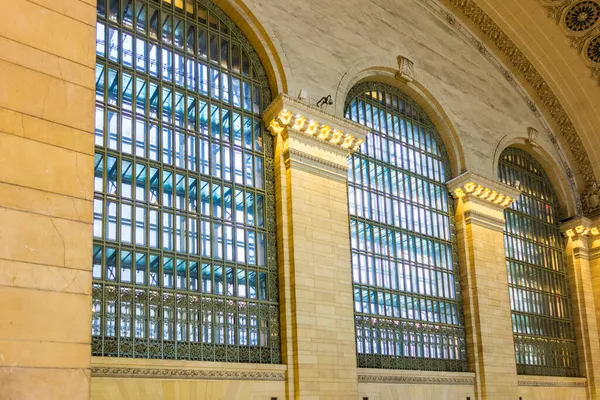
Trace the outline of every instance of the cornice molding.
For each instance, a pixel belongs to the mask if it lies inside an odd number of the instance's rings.
[[[349,120],[327,113],[315,106],[304,103],[285,94],[279,94],[272,104],[264,111],[263,118],[268,129],[273,136],[281,134],[286,129],[294,131],[325,144],[344,150],[349,154],[355,152],[365,140],[366,135],[368,131],[366,127]]]
[[[581,379],[577,380],[553,381],[539,380],[535,380],[518,380],[518,386],[539,387],[586,387],[586,381]]]
[[[284,152],[284,156],[286,156],[286,153],[290,155],[295,155],[299,157],[303,158],[320,163],[340,172],[344,174],[344,178],[347,178],[348,168],[346,165],[341,165],[321,158],[295,149],[289,149]]]
[[[600,247],[594,247],[589,251],[588,258],[589,256],[589,260],[595,260],[599,258],[600,258]]]
[[[582,205],[578,204],[578,213],[582,212],[586,215],[593,215],[600,212],[600,186],[597,182],[590,160],[579,136],[569,116],[548,84],[526,56],[522,53],[504,31],[478,6],[474,0],[444,0],[467,19],[471,21],[484,36],[493,43],[500,52],[522,76],[525,82],[529,84],[561,132],[571,152],[580,175],[585,183],[585,187],[582,196]],[[542,123],[559,154],[571,186],[578,197],[577,202],[581,202],[574,177],[561,150],[560,145],[534,103],[520,86],[510,71],[500,67],[505,77],[512,85],[516,87],[531,109]],[[465,36],[469,37],[477,49],[489,60],[494,59],[484,44],[471,35],[467,29],[459,23],[452,13],[441,9],[437,12],[453,27]],[[441,0],[419,0],[431,7],[434,2],[439,9]]]
[[[521,192],[517,189],[500,182],[493,181],[468,171],[448,182],[447,186],[455,199],[471,200],[474,199],[485,202],[483,204],[493,205],[502,209],[507,208],[515,201]]]
[[[342,165],[328,160],[322,157],[315,156],[311,154],[292,148],[286,148],[283,152],[284,161],[287,169],[289,169],[293,166],[312,173],[340,181],[346,181],[348,176],[348,169],[346,165]]]
[[[588,218],[580,217],[581,218],[576,218],[561,224],[561,230],[565,236],[574,240],[579,238],[586,237],[593,237],[600,236],[600,224]]]
[[[218,369],[210,370],[163,368],[143,368],[110,366],[92,366],[91,371],[92,377],[140,378],[161,379],[188,379],[211,380],[242,380],[265,381],[285,381],[285,372],[274,372],[243,370],[222,370]]]
[[[473,224],[485,227],[492,230],[499,232],[504,232],[505,224],[505,220],[488,215],[484,213],[471,210],[467,210],[464,214],[464,220],[466,224]]]

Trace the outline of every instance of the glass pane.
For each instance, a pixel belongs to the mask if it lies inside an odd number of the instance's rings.
[[[390,86],[365,82],[352,89],[346,111],[346,117],[371,128],[365,142],[358,151],[349,157],[348,192],[355,306],[355,314],[358,366],[365,368],[418,369],[456,371],[467,371],[465,334],[462,318],[462,307],[455,295],[458,290],[458,265],[455,257],[456,237],[445,234],[445,227],[450,226],[453,209],[441,207],[445,193],[447,158],[428,150],[402,141],[394,127],[402,123],[435,132],[433,125],[422,109],[405,94]],[[424,161],[431,160],[442,164],[442,173],[434,180],[421,166]],[[415,114],[407,114],[398,109],[391,100],[393,96],[401,99],[415,110]],[[255,182],[262,187],[263,164],[255,161]],[[262,224],[262,199],[256,197],[257,223]],[[449,304],[456,314],[447,317],[445,308],[437,307],[439,303]],[[446,262],[441,262],[438,252],[440,248],[449,249]],[[431,139],[442,145],[437,134],[433,134]],[[260,101],[256,99],[252,103],[259,107]],[[263,248],[259,238],[258,248]],[[399,160],[403,155],[405,163]]]
[[[519,374],[579,376],[578,361],[567,275],[562,239],[558,223],[558,200],[549,178],[539,163],[527,152],[514,148],[509,148],[502,153],[499,164],[499,178],[503,183],[519,187],[523,194],[505,212],[505,238],[506,260],[509,283],[517,370]]]
[[[96,98],[93,219],[93,294],[92,353],[96,356],[137,357],[263,363],[281,363],[278,323],[270,318],[278,315],[278,300],[267,295],[265,284],[275,280],[277,265],[268,255],[267,240],[274,226],[268,224],[267,211],[274,202],[273,183],[263,181],[274,175],[264,167],[272,164],[272,142],[269,135],[263,144],[261,114],[270,97],[269,82],[249,75],[252,69],[262,69],[246,38],[230,21],[221,21],[223,15],[211,1],[201,6],[194,0],[157,1],[101,0],[97,4],[96,65]]]

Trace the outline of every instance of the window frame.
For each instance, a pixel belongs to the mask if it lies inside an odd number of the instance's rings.
[[[550,179],[541,164],[529,153],[519,148],[509,147],[502,152],[498,164],[498,180],[513,187],[518,180],[523,193],[505,212],[504,238],[512,324],[517,370],[518,374],[573,377],[580,376],[573,314],[568,275],[565,244],[559,228],[560,209],[559,198]],[[552,296],[556,300],[560,298],[562,304],[552,311]],[[552,317],[551,312],[564,314],[564,317]],[[551,331],[560,337],[543,334],[543,331]],[[563,363],[562,367],[556,357],[562,358]],[[526,278],[533,275],[535,279]],[[544,362],[545,357],[549,362]]]
[[[281,364],[276,238],[273,141],[262,120],[262,113],[271,102],[272,94],[266,73],[256,52],[246,37],[226,14],[210,0],[99,0],[97,8],[97,69],[96,109],[103,112],[96,118],[95,195],[101,222],[94,238],[92,305],[92,355],[103,356]],[[211,131],[211,117],[208,113],[206,134],[201,132],[199,102],[204,102],[209,111],[216,105],[219,115],[239,114],[241,132],[247,118],[250,122],[250,143],[240,138],[239,146],[235,141],[232,117],[229,136],[224,133],[223,119],[218,119],[218,132]],[[157,126],[156,150],[146,138],[143,153],[137,154],[135,138],[129,146],[121,128],[126,115],[132,121],[137,117],[144,125],[144,138],[150,137],[151,126]],[[141,79],[146,94],[154,84],[157,91],[156,115],[152,115],[153,100],[148,93],[138,105],[137,87],[131,91],[132,100],[120,89],[113,97],[107,75],[110,71],[115,77],[113,87],[122,88],[125,75],[132,77],[131,86]],[[214,259],[215,240],[210,241],[210,255],[200,253],[202,222],[223,228],[222,258]],[[211,146],[220,146],[221,170],[217,176],[209,169],[202,171],[200,142],[204,137]],[[209,36],[217,37],[217,54],[222,52],[221,41],[227,44],[227,60],[210,61],[210,49],[205,59],[199,55],[200,30],[206,31],[206,46],[210,47]],[[218,93],[203,92],[199,64],[206,65],[207,71],[214,70],[219,78],[227,77],[228,85],[219,85]],[[123,235],[123,208],[130,207],[132,218],[138,208],[144,212],[143,239],[136,241],[137,222],[130,224],[130,231]],[[244,259],[239,258],[237,240],[232,242],[232,259],[227,258],[225,243],[226,227],[231,227],[233,240],[238,228],[244,231]],[[173,99],[178,94],[195,100],[193,122],[190,126],[187,104],[183,105],[182,125],[177,125],[177,106]],[[244,164],[251,156],[252,180],[242,166],[242,183],[237,182],[233,164],[234,150],[240,148]],[[182,224],[192,226],[192,218],[197,224],[195,236],[187,229],[180,249],[176,247],[178,217],[184,218]],[[192,151],[184,154],[182,166],[176,161],[178,133],[186,139],[182,146],[190,150],[189,138],[195,138]],[[190,87],[188,73],[181,73],[179,82],[175,64],[159,64],[165,54],[175,61],[180,57],[182,71],[190,72],[195,83]],[[238,188],[243,195],[243,220],[236,220],[235,194]],[[207,214],[201,211],[201,184],[204,180],[209,185]],[[228,179],[223,164],[223,148],[230,148],[231,165]],[[231,90],[234,78],[240,81],[239,106],[235,104]],[[155,38],[151,33],[150,7],[157,11],[158,21]],[[231,215],[228,219],[223,210],[226,206],[224,187],[230,188]],[[201,269],[210,264],[210,291],[204,286]],[[212,191],[219,190],[220,215],[214,215]],[[156,212],[156,246],[151,245],[152,210]],[[232,70],[234,45],[238,48],[240,71]],[[115,137],[110,137],[109,111],[116,117]],[[250,102],[244,104],[243,82],[250,82]],[[138,164],[146,169],[138,198]],[[137,254],[143,256],[144,271],[137,277]],[[122,50],[127,34],[132,41],[130,56]],[[260,195],[264,199],[261,223],[256,202]],[[262,260],[257,249],[260,237],[264,237],[264,256]],[[138,65],[138,47],[144,47],[144,63]],[[216,294],[217,277],[221,277],[222,294]],[[158,171],[158,181],[150,180],[150,169]],[[255,280],[255,297],[250,296],[252,275]],[[170,131],[168,147],[163,141],[164,131]],[[117,38],[112,48],[109,33],[115,31]],[[198,246],[196,254],[190,251],[190,239]],[[110,157],[117,161],[111,165],[118,173],[108,171]],[[255,263],[249,263],[251,246],[255,254]],[[251,204],[253,211],[252,224],[246,208]],[[115,236],[108,236],[108,226],[114,226]],[[172,248],[165,249],[164,240],[172,240]],[[177,39],[177,26],[183,26],[183,34]],[[156,46],[156,59],[151,58],[151,46]],[[262,175],[256,174],[258,163],[262,163]],[[129,169],[136,171],[133,177],[125,178]],[[251,230],[254,234],[253,247],[248,239]],[[183,198],[177,188],[183,181]],[[138,29],[138,21],[145,24],[145,30]],[[192,289],[192,274],[198,280]],[[201,21],[202,11],[206,11],[205,22]],[[246,200],[249,193],[253,196],[250,204]],[[132,14],[130,24],[123,19]],[[115,255],[114,269],[109,267]],[[113,215],[109,203],[116,207]],[[192,157],[196,166],[189,167]],[[137,126],[133,123],[131,138]],[[225,89],[230,93],[225,101]],[[137,13],[145,7],[146,13]]]
[[[393,343],[402,346],[407,340],[405,335],[409,331],[427,333],[425,329],[418,327],[424,323],[415,319],[391,317],[357,311],[355,306],[355,326],[357,341],[357,359],[359,367],[370,368],[458,371],[467,371],[466,343],[463,312],[455,225],[454,204],[445,186],[452,176],[448,156],[442,140],[433,123],[420,106],[411,98],[399,89],[381,82],[366,81],[358,84],[351,89],[347,96],[344,109],[346,117],[367,127],[372,131],[374,127],[360,121],[360,118],[352,118],[349,109],[354,100],[368,92],[376,91],[382,93],[381,100],[386,104],[393,101],[393,95],[405,102],[412,111],[405,110],[407,114],[411,114],[414,120],[427,129],[430,135],[431,147],[435,147],[439,153],[438,157],[444,172],[438,171],[439,180],[434,183],[439,190],[436,199],[445,202],[447,209],[448,236],[447,244],[451,247],[449,268],[446,272],[451,273],[454,278],[453,290],[455,295],[453,303],[456,307],[456,324],[447,324],[444,329],[448,329],[448,338],[454,332],[458,359],[418,357],[410,355],[391,355],[360,352],[363,328],[370,328],[380,324],[380,331],[387,330],[387,336],[394,335]],[[409,177],[413,176],[425,180],[430,180],[423,174],[419,175],[380,159],[364,155],[362,149],[370,144],[366,141],[358,151],[349,157],[349,179],[348,183],[349,197],[349,213],[352,233],[352,221],[372,221],[373,225],[395,227],[367,218],[358,217],[352,214],[351,192],[360,185],[352,182],[354,160],[360,157],[367,158],[370,163],[390,166],[396,169],[397,173],[401,171]],[[385,289],[375,286],[387,294],[403,293],[410,294],[420,302],[435,299],[435,297],[420,293]],[[413,238],[421,237],[435,240],[436,236],[421,235],[414,230],[397,228],[399,232]],[[369,289],[365,285],[358,283],[353,276],[353,290]],[[364,252],[353,246],[351,237],[352,258]],[[409,118],[398,111],[391,117]],[[381,256],[384,261],[391,261],[390,257]],[[384,187],[382,194],[391,196]],[[405,146],[409,144],[393,139]],[[380,130],[381,137],[388,135]],[[387,95],[391,96],[390,100],[383,98]],[[432,267],[433,272],[441,271]]]

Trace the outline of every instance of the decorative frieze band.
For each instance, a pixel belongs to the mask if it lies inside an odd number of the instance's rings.
[[[474,385],[474,377],[443,377],[421,376],[388,375],[376,375],[358,374],[358,381],[364,383],[414,384],[424,384],[447,385],[459,385],[470,386]]]
[[[582,380],[572,381],[554,381],[532,380],[518,380],[518,386],[551,387],[586,387],[586,382]]]
[[[341,181],[345,181],[348,176],[348,168],[346,164],[340,164],[329,160],[325,158],[316,156],[293,148],[288,148],[283,152],[286,168],[290,169],[293,167],[318,175]]]
[[[495,231],[502,232],[504,231],[505,223],[504,219],[496,218],[492,216],[472,210],[467,210],[464,214],[464,219],[467,224],[475,223],[476,224],[486,226],[486,227]]]
[[[140,378],[161,379],[191,379],[214,380],[242,380],[265,381],[285,381],[285,372],[249,371],[251,370],[209,370],[187,369],[157,368],[140,368],[109,366],[92,366],[91,371],[92,377]]]

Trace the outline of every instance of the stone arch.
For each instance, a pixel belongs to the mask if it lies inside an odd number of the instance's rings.
[[[511,147],[521,149],[529,154],[543,167],[551,182],[553,187],[557,194],[560,206],[560,215],[561,219],[566,219],[575,216],[578,211],[578,198],[571,188],[566,172],[556,159],[550,150],[546,149],[544,145],[536,143],[535,145],[530,144],[524,136],[520,134],[506,135],[499,143],[495,151],[492,161],[492,175],[497,181],[498,177],[498,167],[501,155],[506,149]]]
[[[289,70],[289,62],[282,62],[281,55],[285,55],[280,44],[275,35],[271,30],[263,25],[249,7],[241,0],[210,0],[216,5],[231,19],[247,38],[259,57],[265,69],[269,82],[270,88],[274,98],[281,93],[287,93],[288,88],[285,70]]]
[[[381,82],[397,88],[413,99],[425,112],[429,116],[441,138],[448,155],[451,173],[451,177],[455,177],[466,171],[466,165],[464,151],[458,134],[448,115],[440,104],[426,87],[413,78],[410,82],[395,78],[398,71],[398,66],[382,59],[364,58],[354,63],[348,70],[341,79],[336,92],[334,105],[336,116],[344,117],[344,106],[347,95],[354,86],[360,83],[368,81]]]

